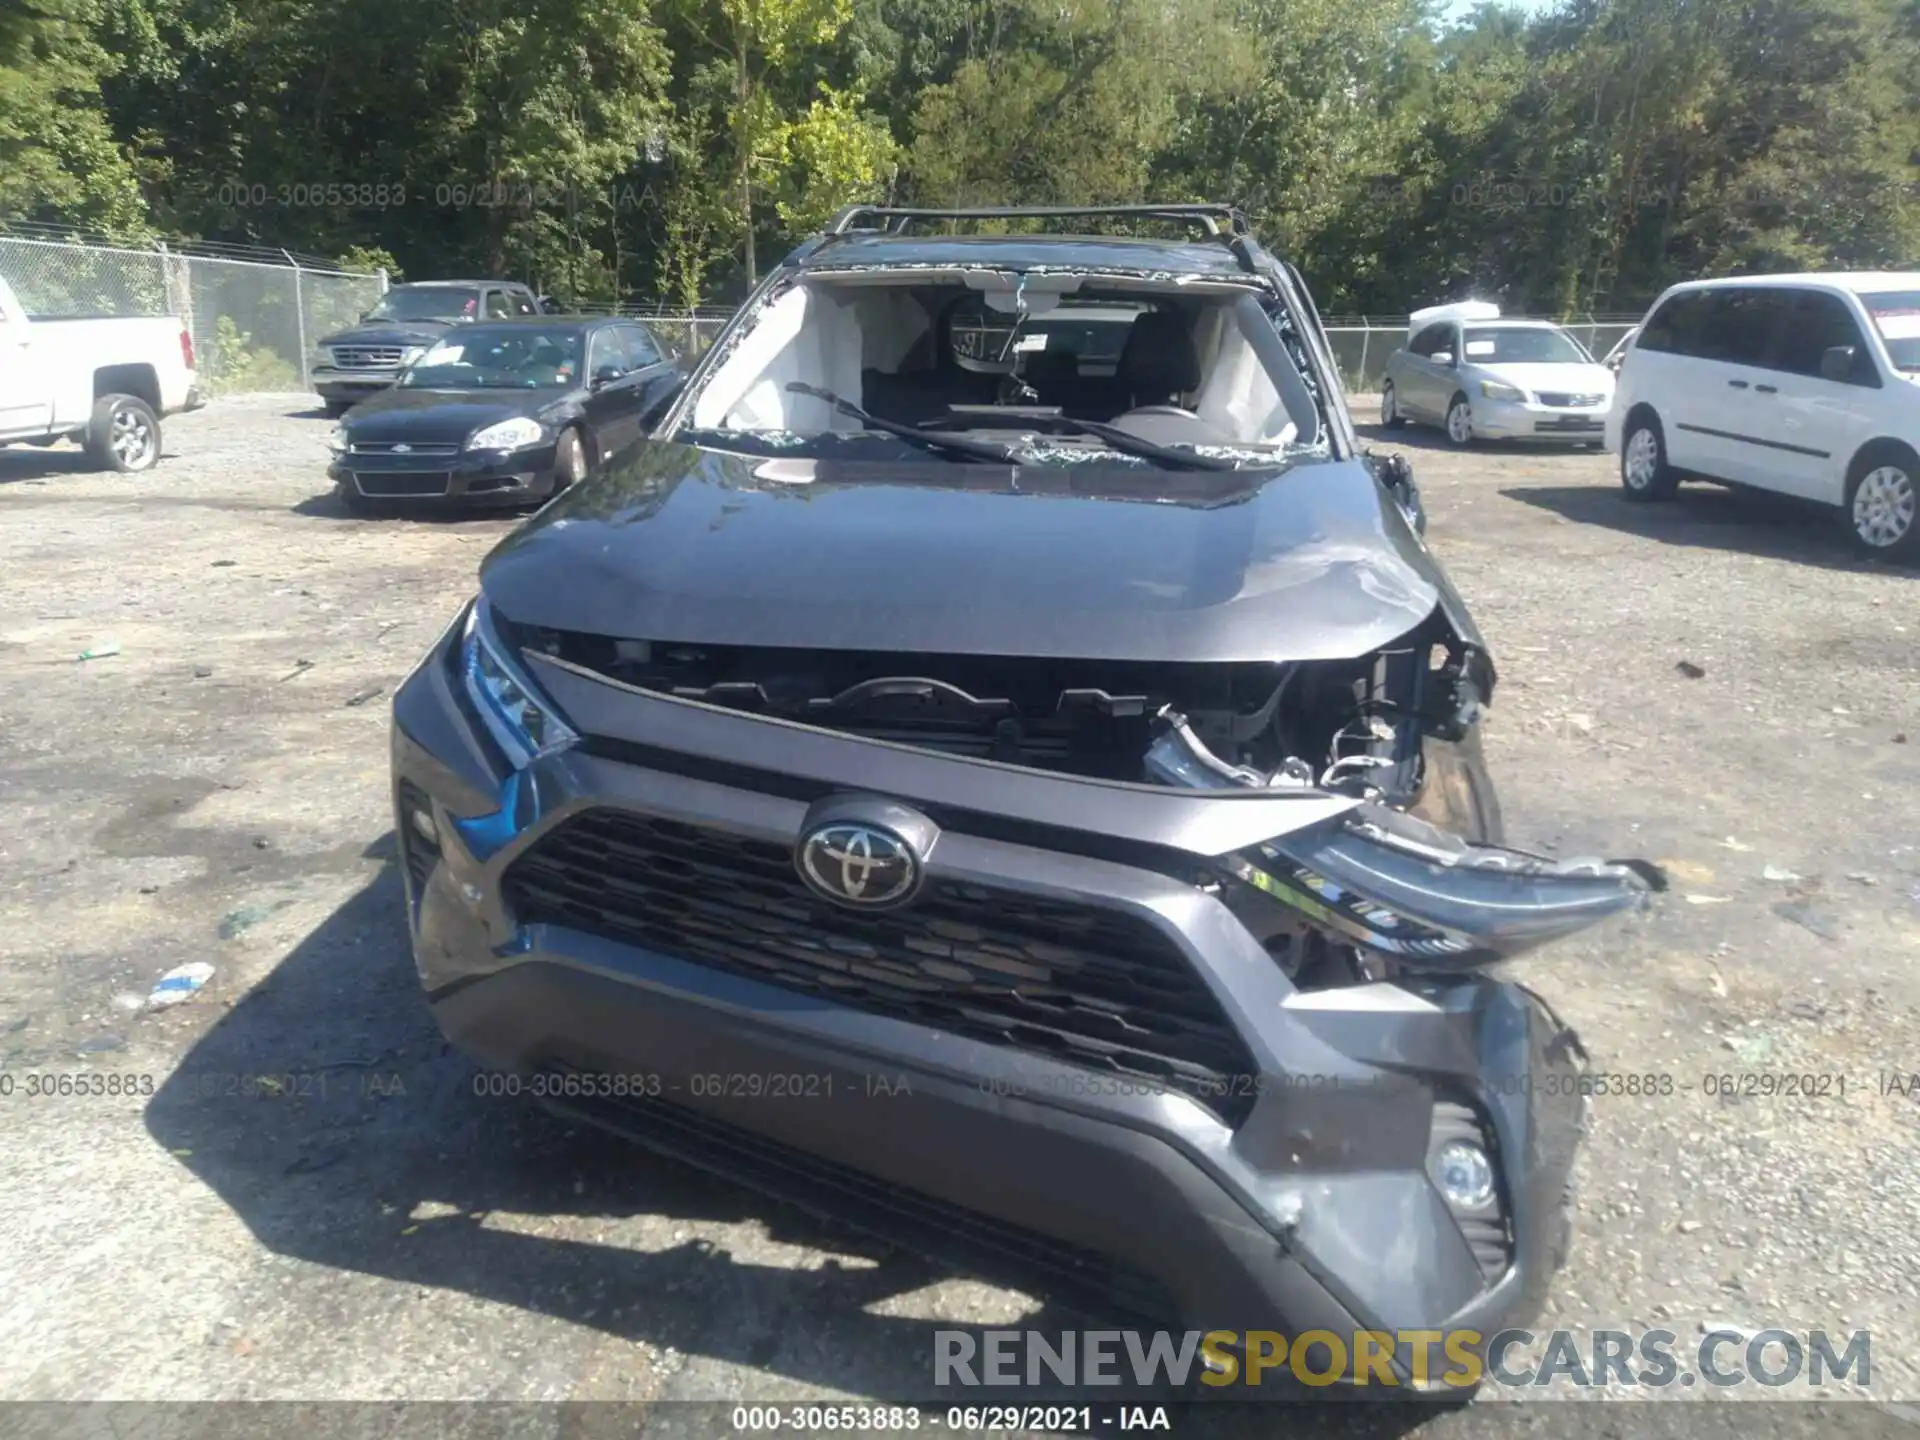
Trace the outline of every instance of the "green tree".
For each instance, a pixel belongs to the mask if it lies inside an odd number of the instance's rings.
[[[0,222],[24,219],[65,223],[128,239],[144,233],[146,217],[132,166],[115,138],[99,98],[99,86],[117,63],[95,36],[101,8],[91,0],[44,0],[7,11],[0,27]]]

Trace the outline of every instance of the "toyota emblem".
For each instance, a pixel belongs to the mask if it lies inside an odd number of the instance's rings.
[[[398,454],[411,453],[411,446],[406,442],[397,443],[392,446],[392,453]]]
[[[796,855],[799,872],[811,887],[826,898],[847,906],[876,908],[900,903],[915,891],[922,876],[921,863],[912,846],[899,835],[877,826],[849,821],[828,821],[805,832]]]

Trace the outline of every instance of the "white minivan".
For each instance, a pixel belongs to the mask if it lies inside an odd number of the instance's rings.
[[[1855,543],[1869,554],[1915,556],[1920,549],[1920,295],[1920,272],[1795,274],[1692,282],[1672,287],[1655,303],[1625,356],[1606,430],[1606,447],[1618,455],[1626,497],[1636,500],[1669,499],[1681,477],[1696,477],[1808,497],[1838,508]]]

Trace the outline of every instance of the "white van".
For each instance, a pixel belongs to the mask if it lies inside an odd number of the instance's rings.
[[[1624,358],[1606,429],[1606,447],[1618,455],[1625,494],[1633,500],[1668,499],[1682,477],[1697,477],[1815,499],[1838,508],[1855,543],[1869,554],[1915,556],[1920,549],[1920,292],[1920,272],[1795,274],[1693,282],[1672,287],[1656,302]]]

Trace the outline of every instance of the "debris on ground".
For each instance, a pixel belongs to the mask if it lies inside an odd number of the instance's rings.
[[[211,562],[211,568],[228,568],[236,566],[238,562],[230,559],[224,559]]]
[[[315,662],[305,659],[297,659],[294,663],[294,668],[287,674],[281,677],[282,682],[289,680],[313,668]]]
[[[213,673],[212,668],[207,666],[196,666],[193,671],[195,678],[209,678]]]
[[[1877,885],[1878,881],[1872,874],[1864,872],[1849,872],[1846,877],[1851,882],[1870,887]]]
[[[1727,897],[1696,893],[1686,895],[1687,903],[1695,905],[1709,905],[1730,903],[1731,897]]]
[[[345,702],[347,707],[358,707],[373,699],[377,698],[384,693],[384,687],[376,685],[368,687],[357,692]]]
[[[117,643],[107,642],[82,651],[76,659],[81,662],[116,656],[121,653],[121,648]]]
[[[1775,914],[1810,931],[1820,937],[1832,941],[1838,941],[1841,937],[1838,923],[1830,916],[1806,904],[1798,902],[1779,902],[1772,907]]]
[[[1680,880],[1697,884],[1711,883],[1716,877],[1715,872],[1711,867],[1695,862],[1679,859],[1666,858],[1660,861],[1661,866],[1672,876]]]
[[[1762,875],[1764,879],[1770,882],[1787,882],[1796,881],[1802,878],[1799,874],[1768,862],[1763,868]]]
[[[1795,997],[1786,1007],[1788,1014],[1800,1019],[1817,1020],[1825,1014],[1825,1006],[1820,1002],[1810,997]]]
[[[1734,1051],[1736,1057],[1741,1063],[1752,1064],[1768,1058],[1773,1052],[1775,1042],[1770,1034],[1760,1033],[1741,1041],[1728,1040],[1727,1046]]]
[[[147,997],[147,1008],[162,1009],[186,1001],[199,991],[214,974],[214,966],[205,962],[191,962],[171,970],[161,977]]]
[[[1896,732],[1892,738],[1892,743],[1899,744],[1903,744],[1907,743],[1908,739],[1906,732]]]
[[[221,939],[232,939],[279,910],[293,902],[282,900],[271,904],[247,904],[227,913],[221,920],[219,934]]]
[[[1703,678],[1706,673],[1705,668],[1691,661],[1683,659],[1676,663],[1676,668],[1680,674],[1691,679]]]
[[[1736,852],[1750,853],[1754,847],[1746,844],[1732,836],[1728,836],[1721,842],[1723,847]]]
[[[102,1034],[80,1042],[76,1047],[76,1053],[83,1055],[123,1050],[126,1045],[124,1038],[114,1034]]]

